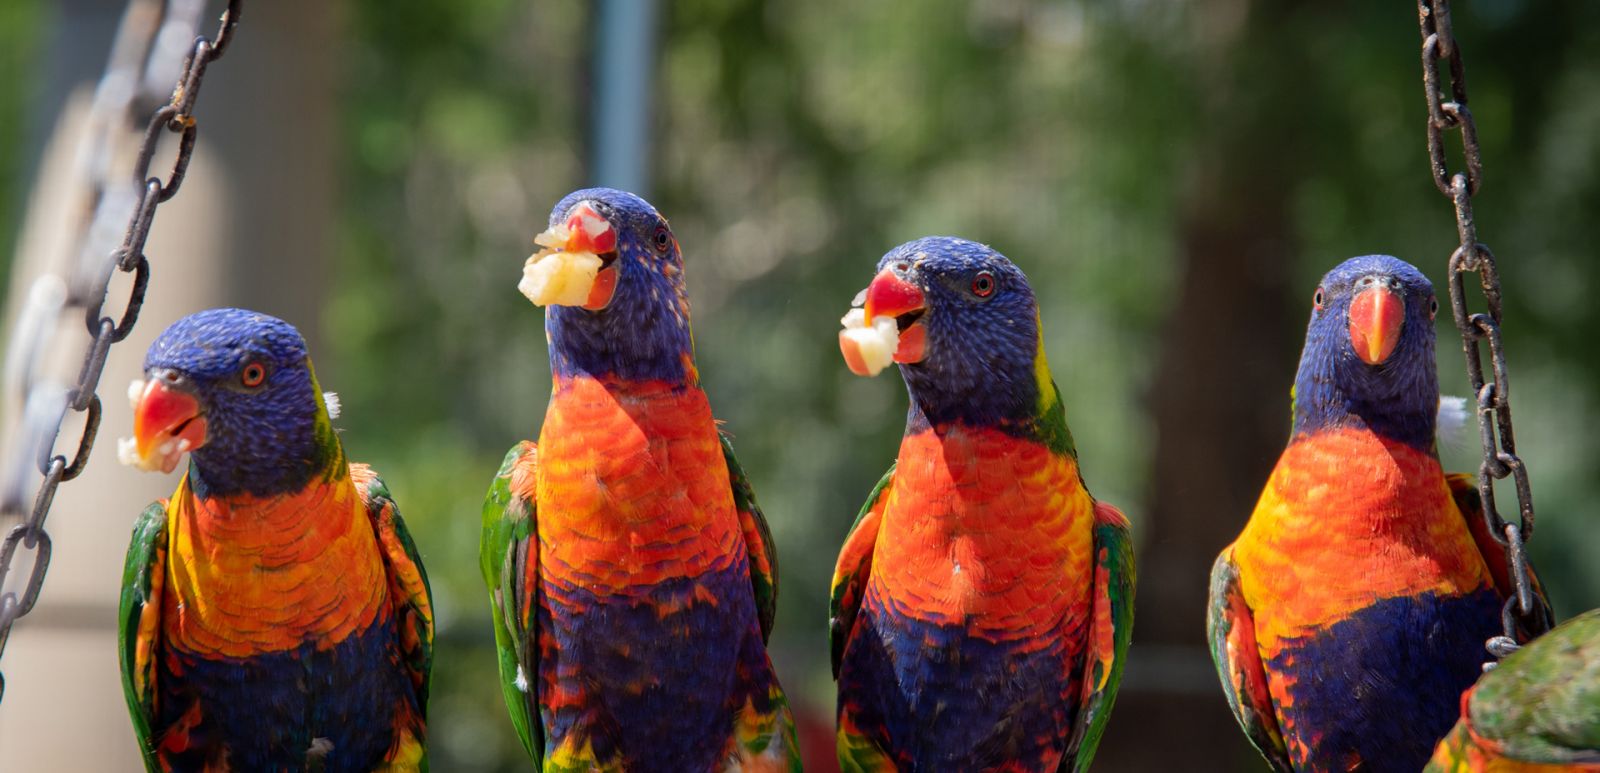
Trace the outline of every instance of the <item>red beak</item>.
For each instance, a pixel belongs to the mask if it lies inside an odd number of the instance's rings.
[[[864,308],[866,323],[870,325],[875,317],[880,316],[896,317],[926,307],[926,300],[921,290],[898,276],[890,269],[885,269],[874,278],[867,289]]]
[[[206,441],[206,420],[201,414],[200,406],[193,394],[181,388],[175,388],[153,373],[138,398],[134,408],[134,436],[138,455],[143,459],[157,459],[163,472],[171,472],[184,452],[200,448]]]
[[[885,269],[874,278],[867,288],[864,307],[865,321],[870,325],[873,319],[879,316],[896,317],[927,308],[925,296],[919,288],[894,273],[892,269]],[[893,357],[894,361],[908,364],[922,361],[925,355],[926,339],[926,329],[920,318],[909,326],[901,329],[897,348]]]
[[[1359,292],[1352,301],[1349,310],[1349,332],[1352,345],[1358,356],[1369,365],[1377,365],[1387,360],[1397,345],[1404,320],[1404,300],[1385,286],[1376,286]]]
[[[568,240],[562,249],[566,252],[588,252],[600,254],[616,251],[617,242],[616,234],[607,220],[603,217],[587,202],[580,202],[571,209],[565,224],[569,233]]]
[[[598,255],[613,252],[617,249],[616,233],[605,218],[601,216],[591,204],[585,201],[573,206],[565,223],[569,236],[562,250],[568,252],[590,252]],[[600,310],[610,304],[617,283],[617,273],[612,262],[608,260],[600,270],[583,308],[591,310]]]

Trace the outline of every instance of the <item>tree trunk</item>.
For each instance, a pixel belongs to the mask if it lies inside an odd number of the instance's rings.
[[[1117,703],[1116,714],[1128,721],[1111,722],[1096,767],[1118,771],[1227,771],[1258,768],[1261,764],[1232,718],[1209,658],[1205,630],[1209,572],[1216,555],[1242,528],[1288,435],[1290,392],[1303,319],[1293,283],[1297,253],[1291,209],[1298,138],[1293,122],[1304,118],[1293,81],[1301,56],[1283,30],[1284,14],[1265,3],[1246,12],[1233,34],[1220,37],[1213,52],[1222,63],[1206,73],[1207,110],[1194,119],[1205,126],[1188,170],[1179,230],[1182,282],[1165,327],[1155,379],[1148,399],[1158,433],[1140,574],[1134,645],[1126,673],[1129,689]],[[1263,147],[1282,154],[1263,158]]]

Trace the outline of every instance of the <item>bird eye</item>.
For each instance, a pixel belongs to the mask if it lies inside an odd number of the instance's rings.
[[[671,244],[671,234],[665,226],[658,226],[654,234],[654,246],[657,251],[661,253],[666,253]]]
[[[973,294],[980,298],[985,298],[990,296],[993,292],[995,288],[995,281],[993,276],[990,272],[984,271],[978,273],[974,278],[972,282],[972,290]]]
[[[1430,320],[1436,318],[1437,313],[1439,306],[1439,304],[1436,297],[1430,297]]]
[[[1319,287],[1315,292],[1313,298],[1314,307],[1319,311],[1323,309],[1324,305],[1324,293],[1323,289]]]
[[[264,381],[266,377],[266,370],[264,366],[258,362],[250,362],[243,367],[240,376],[240,381],[243,386],[249,388],[259,387]]]

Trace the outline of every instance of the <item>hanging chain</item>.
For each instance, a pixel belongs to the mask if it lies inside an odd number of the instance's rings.
[[[1439,190],[1453,201],[1460,243],[1449,258],[1449,288],[1455,324],[1461,333],[1468,374],[1476,401],[1483,460],[1476,480],[1488,532],[1505,548],[1515,592],[1502,609],[1502,635],[1490,639],[1486,649],[1498,659],[1519,648],[1518,628],[1534,637],[1552,625],[1541,604],[1535,602],[1524,543],[1532,536],[1535,518],[1527,469],[1515,450],[1507,368],[1501,336],[1502,296],[1494,254],[1478,240],[1471,202],[1482,181],[1482,160],[1474,121],[1468,106],[1461,52],[1452,32],[1449,0],[1419,0],[1423,76],[1428,107],[1427,140],[1433,179]],[[1518,522],[1507,521],[1497,512],[1493,483],[1509,476],[1513,479],[1519,513]],[[1446,157],[1444,133],[1459,129],[1465,166],[1462,171],[1450,171]],[[1487,305],[1487,313],[1470,313],[1467,306],[1465,276],[1476,273]],[[1479,342],[1486,342],[1492,366],[1486,377]],[[1448,95],[1444,90],[1441,63],[1448,66]]]
[[[17,318],[7,353],[6,389],[22,398],[22,415],[11,440],[0,488],[0,520],[19,519],[0,543],[0,655],[4,651],[13,623],[35,607],[50,562],[52,543],[45,526],[58,486],[82,474],[99,428],[102,405],[97,389],[110,347],[128,337],[140,313],[151,271],[144,249],[158,204],[170,200],[180,187],[192,155],[198,127],[192,112],[207,65],[224,55],[238,22],[241,0],[229,0],[213,38],[192,36],[205,0],[170,0],[158,14],[154,3],[132,0],[111,59],[94,96],[79,170],[90,186],[86,211],[94,213],[84,231],[81,257],[67,272],[70,282],[54,272],[43,274],[31,288],[26,305]],[[170,61],[160,58],[162,44],[179,35],[178,46],[192,39],[167,102],[153,113],[143,130],[129,185],[107,178],[113,146],[132,125],[134,98],[149,79],[170,71]],[[58,323],[67,308],[82,308],[90,340],[75,382],[70,386],[39,375],[47,359],[69,344]],[[132,273],[130,296],[119,314],[107,315],[105,307],[110,281],[116,272]],[[164,178],[149,175],[159,140],[168,132],[178,134],[176,158]],[[69,411],[84,414],[82,431],[72,454],[56,453],[56,445]],[[6,587],[14,564],[31,552],[30,569],[20,590]],[[0,700],[4,694],[4,679],[0,675]],[[36,473],[43,478],[30,489]]]

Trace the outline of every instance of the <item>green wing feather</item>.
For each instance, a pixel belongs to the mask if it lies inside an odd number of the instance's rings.
[[[530,475],[536,463],[536,445],[525,441],[510,449],[493,481],[483,506],[479,562],[490,596],[503,695],[517,735],[538,769],[542,764],[544,741],[537,701],[538,653],[536,619],[529,594],[534,593],[521,578],[536,576],[537,554],[536,502],[512,492],[512,475],[521,467]]]
[[[896,466],[892,466],[873,489],[852,525],[841,551],[832,581],[830,599],[829,636],[833,677],[838,678],[841,660],[858,612],[869,576],[882,507],[894,476]]]
[[[1218,557],[1211,574],[1207,626],[1211,652],[1227,700],[1237,720],[1250,741],[1264,757],[1272,769],[1281,773],[1293,773],[1268,687],[1255,636],[1253,618],[1240,590],[1237,566],[1231,560],[1231,546]]]
[[[1554,764],[1600,764],[1600,610],[1593,610],[1567,621],[1506,658],[1500,665],[1483,676],[1473,689],[1466,703],[1473,734],[1497,745],[1504,757],[1520,762]]]
[[[375,530],[386,568],[404,664],[412,680],[421,717],[426,719],[433,657],[434,619],[430,584],[417,548],[385,483],[368,469],[353,465],[353,470]],[[425,757],[422,769],[427,770]]]
[[[151,742],[151,725],[155,714],[157,653],[160,642],[160,597],[164,580],[166,556],[166,510],[164,501],[148,505],[136,522],[125,561],[119,607],[118,641],[123,688],[145,768],[153,773],[160,770]]]
[[[768,524],[756,500],[749,479],[736,458],[728,436],[719,431],[719,438],[730,478],[734,502],[739,518],[748,554],[748,565],[764,642],[769,638],[775,621],[778,587],[778,570],[777,555]]]
[[[1094,616],[1090,631],[1090,644],[1086,652],[1085,695],[1076,719],[1073,740],[1069,746],[1072,772],[1088,770],[1111,713],[1131,641],[1136,575],[1136,568],[1130,524],[1120,511],[1106,503],[1096,503],[1093,535],[1094,553]],[[1109,637],[1102,628],[1109,624]],[[1061,769],[1068,769],[1065,758]]]

